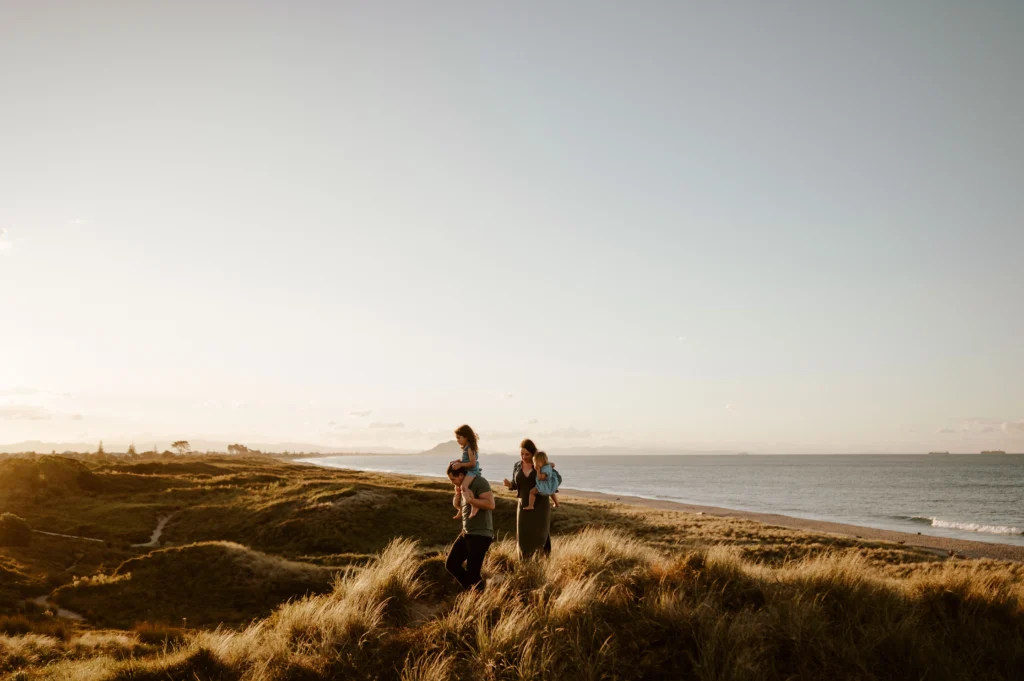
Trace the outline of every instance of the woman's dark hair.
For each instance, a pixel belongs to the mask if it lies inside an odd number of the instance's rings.
[[[478,436],[470,426],[464,424],[455,430],[455,435],[465,437],[468,441],[468,448],[475,453],[479,454],[478,445]]]
[[[525,439],[521,442],[520,447],[521,449],[525,449],[532,455],[537,453],[537,447],[531,439]]]

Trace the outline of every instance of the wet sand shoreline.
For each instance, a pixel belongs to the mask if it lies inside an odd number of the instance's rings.
[[[971,558],[989,558],[1024,562],[1024,546],[910,533],[835,522],[805,519],[776,514],[752,512],[663,500],[655,500],[641,497],[577,490],[566,488],[559,494],[615,504],[623,504],[658,509],[744,519],[769,525],[822,533],[856,537],[861,539],[894,542],[922,548],[946,555],[950,550],[961,556]]]

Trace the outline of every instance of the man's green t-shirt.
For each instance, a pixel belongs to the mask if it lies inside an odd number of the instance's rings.
[[[471,507],[464,499],[461,508],[463,523],[463,529],[466,534],[478,535],[493,538],[494,534],[493,528],[492,511],[484,509],[479,509],[474,517],[470,518]],[[479,498],[481,494],[491,492],[491,488],[487,480],[480,476],[475,476],[469,484],[469,489],[473,494],[475,498]]]

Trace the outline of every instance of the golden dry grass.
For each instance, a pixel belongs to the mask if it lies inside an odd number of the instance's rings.
[[[499,543],[485,565],[490,581],[486,591],[437,599],[430,582],[441,577],[413,542],[398,539],[365,569],[353,568],[339,577],[331,593],[287,603],[269,617],[239,631],[198,631],[168,653],[120,660],[117,654],[100,654],[80,663],[72,659],[32,672],[32,678],[71,678],[93,681],[121,679],[240,679],[263,681],[291,679],[378,678],[443,680],[680,678],[710,680],[751,679],[1017,679],[1024,664],[1024,588],[1014,571],[951,563],[904,577],[893,576],[854,551],[839,551],[776,566],[744,559],[735,547],[717,547],[677,553],[663,552],[614,530],[592,529],[556,540],[552,557],[519,562],[509,541]],[[18,656],[53,659],[53,644],[26,637]],[[116,646],[123,656],[131,641]]]
[[[296,595],[329,591],[333,572],[328,569],[258,552],[232,542],[201,542],[184,546],[157,550],[124,562],[111,572],[79,578],[55,591],[52,599],[61,606],[82,614],[92,623],[130,629],[136,622],[149,621],[180,624],[186,618],[191,626],[245,623],[256,617],[267,615],[276,605]]]
[[[83,546],[66,556],[55,538],[0,551],[0,565],[27,595],[64,582],[59,601],[90,610],[87,625],[54,627],[39,612],[11,616],[0,644],[0,670],[25,679],[141,680],[423,679],[427,680],[680,678],[713,680],[824,679],[1024,679],[1024,565],[994,560],[949,560],[920,549],[768,526],[748,521],[574,499],[555,513],[553,556],[523,562],[508,538],[494,543],[484,568],[490,584],[484,594],[461,594],[443,568],[444,550],[458,529],[450,519],[450,488],[445,483],[402,476],[325,470],[267,460],[206,458],[92,469],[98,491],[18,501],[18,515],[55,527],[102,526],[114,540],[149,536],[144,523],[177,509],[167,538],[180,545],[159,550]],[[277,592],[262,587],[283,577],[316,575],[324,592],[312,595],[302,580]],[[496,522],[498,530],[514,528],[513,499],[500,489]],[[204,590],[180,586],[189,577],[208,577]],[[366,509],[384,509],[381,524],[366,523]],[[181,630],[182,614],[207,628]],[[122,631],[87,629],[114,622]],[[150,612],[131,610],[149,599]],[[240,569],[250,577],[231,581]]]

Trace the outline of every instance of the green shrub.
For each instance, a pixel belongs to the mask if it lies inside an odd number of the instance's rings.
[[[32,632],[32,624],[29,619],[21,615],[13,616],[0,616],[0,633],[11,636],[23,635]]]
[[[181,628],[169,626],[157,623],[143,622],[135,624],[134,633],[142,643],[150,645],[179,644],[185,639],[185,631]]]
[[[32,537],[32,530],[28,523],[20,517],[11,513],[4,513],[0,515],[0,546],[26,546],[30,545]]]

